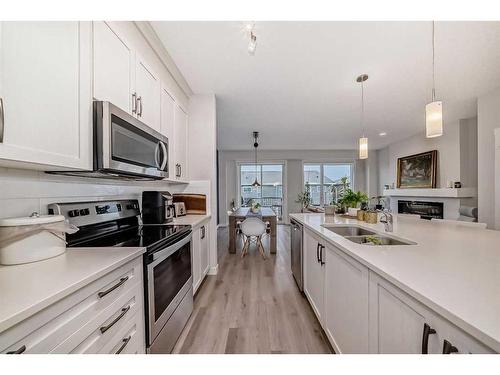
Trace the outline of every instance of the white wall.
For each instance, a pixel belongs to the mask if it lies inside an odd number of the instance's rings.
[[[263,150],[258,152],[258,162],[278,162],[283,161],[287,164],[285,173],[286,183],[285,191],[286,197],[284,204],[286,205],[288,213],[296,212],[300,212],[300,205],[295,202],[297,198],[298,193],[303,190],[303,175],[302,166],[304,162],[337,162],[341,163],[345,162],[354,163],[354,177],[355,189],[365,191],[366,187],[365,178],[365,170],[364,161],[357,160],[357,151],[349,150],[339,150],[335,151],[325,150]],[[230,208],[230,202],[234,199],[237,203],[237,191],[238,187],[237,174],[237,162],[253,162],[254,154],[252,150],[246,151],[219,151],[219,222],[222,226],[227,224],[227,212]],[[285,217],[285,222],[288,222],[288,217]]]
[[[478,164],[480,167],[478,169],[478,205],[479,221],[487,223],[489,228],[495,228],[495,187],[500,181],[495,181],[495,139],[494,134],[496,128],[500,128],[500,88],[478,98]]]
[[[445,124],[443,136],[435,138],[426,138],[424,132],[415,135],[398,142],[391,144],[385,148],[377,151],[379,160],[377,164],[379,180],[378,184],[379,188],[378,193],[382,196],[384,184],[393,184],[396,186],[397,171],[397,159],[405,156],[433,150],[438,150],[437,175],[437,187],[446,187],[447,180],[456,181],[460,181],[460,130],[459,121],[449,124]]]

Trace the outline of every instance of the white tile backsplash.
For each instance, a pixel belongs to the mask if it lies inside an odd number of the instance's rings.
[[[26,216],[35,211],[45,214],[47,213],[47,205],[51,203],[62,202],[116,199],[140,199],[143,190],[167,190],[173,193],[178,192],[194,192],[208,195],[210,190],[210,181],[197,181],[187,185],[166,183],[162,181],[136,182],[73,177],[68,176],[52,175],[36,171],[4,168],[0,168],[0,218],[20,216]]]

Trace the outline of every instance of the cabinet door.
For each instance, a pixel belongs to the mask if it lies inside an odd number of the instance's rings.
[[[207,274],[209,267],[209,245],[210,241],[209,236],[208,225],[204,225],[201,229],[201,274],[202,279]]]
[[[368,353],[368,269],[333,246],[329,245],[326,252],[325,277],[325,330],[334,347],[341,353]]]
[[[94,72],[93,83],[94,91],[93,95],[96,100],[109,101],[129,113],[135,112],[135,101],[133,96],[134,68],[134,52],[124,39],[117,35],[113,30],[106,22],[99,21],[93,23],[93,50],[94,54],[93,59]]]
[[[137,117],[143,122],[155,130],[161,133],[161,84],[159,78],[153,70],[142,60],[140,56],[136,55],[136,79],[137,105]]]
[[[179,179],[187,179],[187,119],[188,121],[187,115],[184,111],[180,106],[176,105],[175,108],[175,124],[174,131],[175,143],[174,147],[175,157],[175,163],[178,167],[175,171],[175,176]]]
[[[193,293],[196,292],[201,282],[201,228],[194,229],[193,238],[192,264],[193,289]]]
[[[175,107],[175,102],[173,98],[165,88],[161,88],[161,133],[168,138],[168,156],[169,178],[174,178],[176,173],[174,152],[175,153],[174,129]]]
[[[371,314],[370,335],[371,339],[370,348],[370,352],[390,354],[394,353],[417,354],[422,353],[422,343],[424,324],[429,324],[433,330],[436,328],[434,324],[430,322],[426,313],[406,297],[397,289],[374,274],[370,273],[370,307]],[[428,353],[436,353],[439,345],[436,334],[428,335]]]
[[[304,229],[304,249],[303,247],[305,267],[304,268],[305,275],[304,280],[304,291],[320,323],[323,324],[324,294],[324,269],[318,261],[317,251],[318,249],[318,240],[308,231]]]
[[[0,127],[0,159],[40,164],[49,166],[91,169],[91,113],[92,109],[91,92],[91,58],[92,34],[90,22],[0,22],[0,96],[4,123]]]

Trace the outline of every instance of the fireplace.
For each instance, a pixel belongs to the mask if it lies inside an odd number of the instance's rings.
[[[444,208],[444,204],[440,202],[413,201],[408,200],[398,200],[398,213],[405,214],[416,214],[420,215],[422,219],[427,219],[429,220],[433,218],[443,219]]]

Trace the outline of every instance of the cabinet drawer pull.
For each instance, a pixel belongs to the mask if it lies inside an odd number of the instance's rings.
[[[443,343],[443,350],[442,354],[446,354],[457,353],[458,351],[459,350],[448,341],[445,339]]]
[[[130,305],[122,309],[120,314],[110,323],[106,326],[100,327],[100,330],[102,334],[104,333],[117,323],[130,309]]]
[[[101,298],[102,298],[116,289],[125,283],[129,278],[129,276],[127,276],[122,278],[121,278],[119,282],[110,288],[104,291],[98,293],[98,297]]]
[[[19,349],[12,351],[6,352],[6,354],[21,354],[26,351],[26,346],[25,345],[21,346]]]
[[[116,354],[120,354],[124,349],[127,345],[131,339],[131,336],[127,336],[129,337],[122,339],[122,344],[119,349],[114,353]]]
[[[132,95],[132,114],[137,113],[137,94],[134,92]]]
[[[322,267],[325,263],[323,260],[323,250],[325,247],[324,245],[320,245],[320,263]]]
[[[429,335],[437,333],[436,332],[436,330],[432,328],[426,323],[424,323],[423,331],[422,344],[422,354],[428,354],[428,345]]]
[[[143,97],[139,96],[137,98],[137,107],[139,108],[136,108],[137,112],[137,115],[140,117],[142,117],[143,109],[142,98]]]
[[[316,252],[317,257],[317,261],[318,263],[320,262],[319,251],[320,244],[318,242],[317,244],[317,254]]]

